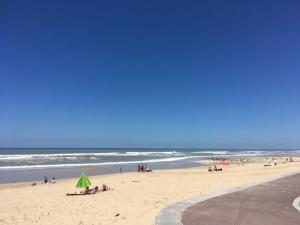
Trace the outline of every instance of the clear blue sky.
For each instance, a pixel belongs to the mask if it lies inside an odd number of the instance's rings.
[[[0,5],[0,147],[197,147],[296,148],[300,146],[300,1],[292,0],[254,1],[225,0],[205,1],[123,1],[63,1],[1,0]]]

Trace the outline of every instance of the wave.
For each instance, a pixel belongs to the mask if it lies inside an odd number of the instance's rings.
[[[61,168],[74,167],[93,166],[113,165],[132,164],[141,163],[151,163],[168,162],[179,161],[187,159],[198,158],[200,157],[198,156],[187,156],[183,157],[176,157],[160,159],[155,159],[135,161],[131,161],[125,162],[127,161],[115,162],[110,162],[94,163],[90,163],[70,164],[62,164],[34,165],[14,166],[6,166],[0,167],[0,170],[18,170],[33,169],[37,169],[56,168]]]
[[[285,154],[293,152],[297,153],[297,150],[291,151],[279,151],[281,150],[275,151],[277,150],[273,151],[253,150],[235,151],[215,151],[211,150],[213,151],[205,151],[191,152],[194,154],[203,154],[215,156],[235,156],[240,157],[245,156],[243,157],[250,156],[257,156],[272,155],[281,154]]]
[[[181,153],[179,153],[175,151],[168,151],[164,152],[115,152],[95,153],[68,153],[48,154],[30,154],[10,155],[0,155],[0,161],[4,161],[23,160],[30,160],[38,158],[45,158],[45,159],[62,157],[65,158],[72,157],[76,157],[101,156],[152,156],[167,156],[165,155],[175,156],[184,155]]]
[[[167,151],[163,152],[127,152],[124,154],[132,156],[133,155],[178,155],[178,154],[182,155],[183,154],[176,151]]]
[[[230,152],[228,151],[199,151],[197,152],[193,152],[191,153],[198,154],[206,154],[221,155],[227,154]]]

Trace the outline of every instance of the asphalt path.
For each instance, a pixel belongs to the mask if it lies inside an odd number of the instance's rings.
[[[300,225],[300,212],[293,207],[293,202],[300,194],[300,173],[283,178],[256,186],[240,191],[235,192],[212,198],[188,207],[182,214],[181,221],[183,225]]]

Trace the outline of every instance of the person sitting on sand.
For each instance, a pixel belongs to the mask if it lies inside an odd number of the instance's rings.
[[[55,184],[56,183],[56,179],[54,178],[52,178],[52,181],[51,179],[50,183]]]
[[[210,172],[212,172],[212,169],[210,165],[208,168],[209,173]]]
[[[149,168],[148,167],[146,162],[144,169],[145,172],[151,172],[153,171]]]
[[[101,191],[103,192],[108,190],[108,186],[105,184],[103,184],[102,187]]]
[[[45,175],[43,180],[46,185],[48,183],[48,179]]]
[[[114,190],[108,186],[109,185],[103,184],[101,189],[98,191],[105,192],[103,191]]]
[[[152,170],[148,168],[146,168],[145,172],[152,172]]]

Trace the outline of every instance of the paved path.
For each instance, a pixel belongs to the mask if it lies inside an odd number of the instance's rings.
[[[241,191],[235,192],[212,198],[189,207],[182,213],[181,219],[182,225],[300,225],[300,212],[293,207],[293,202],[300,194],[300,173],[246,189]]]

